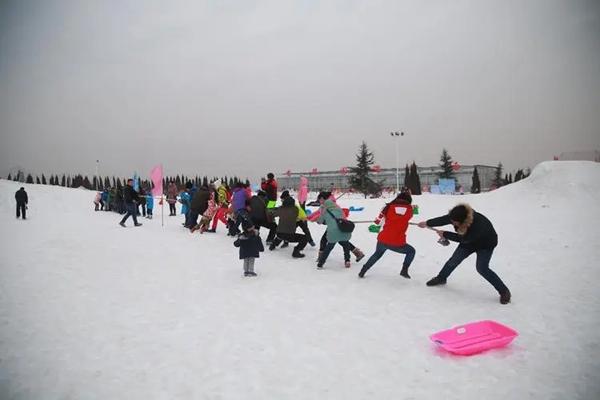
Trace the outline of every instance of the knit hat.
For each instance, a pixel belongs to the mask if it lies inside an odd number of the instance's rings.
[[[281,193],[280,198],[283,199],[290,197],[289,191],[287,190],[285,190]]]

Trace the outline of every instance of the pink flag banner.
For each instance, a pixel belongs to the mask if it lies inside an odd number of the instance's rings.
[[[151,170],[150,175],[151,179],[153,183],[152,195],[155,196],[161,196],[163,193],[163,170],[162,165],[157,165]]]

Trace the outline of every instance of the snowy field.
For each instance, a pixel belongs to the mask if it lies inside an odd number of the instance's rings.
[[[445,287],[426,288],[425,282],[436,274],[456,246],[438,246],[434,232],[410,227],[407,240],[418,250],[409,281],[399,276],[403,256],[388,252],[361,281],[357,277],[360,265],[345,270],[340,247],[336,248],[322,271],[316,270],[316,248],[306,248],[306,259],[291,259],[291,248],[266,251],[256,263],[258,278],[243,278],[241,260],[221,224],[216,234],[191,234],[181,227],[182,217],[166,217],[162,228],[159,208],[155,208],[155,220],[140,219],[144,226],[120,228],[118,214],[93,211],[92,191],[0,181],[0,400],[165,399],[585,399],[600,399],[600,164],[588,162],[546,162],[536,167],[531,177],[491,193],[460,196],[415,196],[421,212],[413,221],[439,216],[460,201],[468,202],[493,221],[501,241],[490,264],[513,292],[511,305],[499,305],[497,292],[475,272],[474,255],[456,270]],[[432,332],[481,319],[492,319],[515,328],[521,335],[509,347],[469,357],[452,356],[437,350],[427,338]],[[373,219],[385,201],[344,197],[339,202],[344,206],[364,206],[366,210],[350,214],[354,220]],[[14,192],[24,185],[30,197],[29,220],[15,220]],[[369,256],[375,248],[376,237],[361,223],[351,240]],[[312,233],[318,240],[324,228],[311,224]]]

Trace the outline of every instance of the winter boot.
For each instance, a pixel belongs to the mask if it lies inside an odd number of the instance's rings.
[[[299,249],[298,248],[294,248],[292,255],[292,257],[297,258],[301,258],[305,257],[305,254],[301,253]]]
[[[322,256],[323,252],[324,251],[319,251],[318,254],[317,261],[316,259],[317,263],[318,263]]]
[[[350,268],[351,266],[351,262],[349,261],[345,261],[344,265],[346,269],[347,268]]]
[[[359,278],[364,278],[365,275],[369,268],[367,268],[364,264],[360,271],[358,275]]]
[[[134,226],[137,227],[142,226],[142,223],[135,223]]]
[[[244,271],[244,276],[247,277],[255,277],[258,275],[255,272],[251,271],[246,271],[245,273]]]
[[[281,248],[285,248],[289,246],[289,242],[285,241],[284,241],[281,246]]]
[[[121,227],[126,227],[125,223],[123,222],[119,222],[119,225],[123,226]]]
[[[356,258],[356,262],[358,262],[364,258],[365,256],[365,254],[358,248],[354,248],[352,251]]]
[[[316,245],[314,241],[312,239],[310,242],[309,240],[309,244],[311,247],[315,247]]]
[[[213,233],[216,233],[216,229],[211,229],[213,228],[209,229],[205,232]]]
[[[436,276],[428,281],[426,284],[428,286],[446,285],[446,279],[438,278],[440,277]]]
[[[404,278],[411,279],[410,275],[408,273],[408,268],[407,266],[403,266],[401,271],[400,274],[400,275],[404,277]]]
[[[500,293],[500,303],[502,304],[506,304],[510,303],[511,299],[511,293],[507,288],[505,291]]]

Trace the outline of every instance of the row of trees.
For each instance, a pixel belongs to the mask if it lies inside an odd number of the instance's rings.
[[[374,155],[368,148],[366,143],[363,141],[356,156],[356,166],[350,169],[352,175],[348,178],[351,188],[365,195],[378,195],[382,190],[384,180],[376,181],[372,178],[374,159]],[[512,173],[503,175],[503,164],[499,163],[495,171],[495,176],[492,182],[492,188],[498,188],[525,178],[530,174],[529,170],[525,171],[521,169],[517,170],[513,179]],[[405,166],[404,183],[404,187],[410,189],[411,193],[417,195],[421,194],[421,184],[416,163],[413,160],[413,164]],[[440,159],[440,171],[437,176],[441,179],[455,179],[455,169],[460,168],[453,160],[447,150],[443,149]],[[479,173],[475,166],[472,177],[471,193],[481,193],[481,185]]]
[[[46,184],[65,187],[76,188],[82,187],[91,190],[102,190],[106,188],[116,187],[119,188],[125,185],[129,178],[111,177],[98,177],[94,176],[91,180],[86,176],[79,174],[73,176],[64,174],[60,177],[57,175],[52,175],[47,179],[45,175],[37,176],[35,178],[30,174],[26,176],[20,171],[13,176],[10,173],[6,179],[14,181],[21,181],[32,184]],[[201,177],[200,176],[190,177],[183,175],[170,176],[163,179],[163,188],[166,189],[169,182],[173,181],[179,189],[183,188],[186,182],[191,182],[197,186],[206,185],[218,179],[232,187],[236,182],[243,182],[250,184],[249,179],[241,180],[238,176],[231,177],[225,176],[220,178],[214,177],[209,180],[207,176]],[[150,181],[140,179],[140,186],[149,188],[151,184]]]

